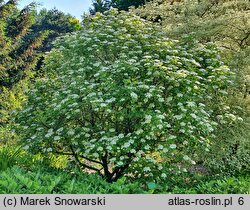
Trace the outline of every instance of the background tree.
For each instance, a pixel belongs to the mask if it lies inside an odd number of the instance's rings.
[[[249,51],[250,39],[250,12],[249,14],[250,5],[248,0],[223,0],[219,1],[215,0],[211,1],[207,0],[200,0],[196,1],[188,0],[171,1],[165,0],[155,0],[144,6],[134,10],[135,13],[141,16],[146,17],[151,20],[160,16],[162,21],[161,22],[162,27],[167,31],[170,37],[180,39],[184,36],[188,36],[189,35],[193,37],[201,43],[212,42],[218,45],[223,50],[223,57],[229,64],[232,68],[237,70],[239,74],[244,77],[250,74],[250,67],[249,63],[250,57]]]
[[[43,44],[36,51],[42,55],[38,61],[36,67],[37,70],[40,70],[44,57],[44,53],[50,51],[52,48],[52,44],[54,40],[58,37],[65,35],[66,33],[70,33],[76,31],[81,30],[82,27],[79,20],[75,18],[69,14],[65,14],[55,8],[50,10],[44,9],[43,9],[36,15],[35,22],[32,26],[31,28],[31,32],[27,37],[26,35],[25,39],[30,39],[28,38],[32,37],[37,35],[35,34],[42,33],[45,31],[47,32],[47,37],[43,40]]]
[[[138,6],[142,6],[143,5],[148,1],[150,0],[111,0],[111,6],[118,9],[119,10],[123,10],[128,11],[129,7],[133,6],[137,8]]]
[[[17,9],[17,1],[9,1],[1,5],[0,11],[1,39],[1,46],[4,51],[1,51],[0,60],[1,78],[0,76],[0,88],[5,87],[10,88],[19,81],[23,79],[29,75],[32,68],[34,68],[39,57],[39,54],[35,51],[42,43],[46,35],[46,32],[41,32],[29,37],[30,38],[23,40],[30,34],[30,28],[35,20],[35,6],[33,3],[20,10]]]
[[[79,20],[78,20],[69,14],[66,14],[62,12],[55,8],[50,10],[44,9],[43,9],[36,15],[36,19],[34,24],[33,24],[31,28],[32,32],[31,34],[35,34],[39,33],[43,31],[48,31],[48,35],[44,41],[43,44],[39,49],[39,51],[43,52],[50,51],[52,47],[52,42],[58,37],[66,34],[72,32],[80,30],[82,28]]]
[[[98,12],[104,13],[102,12],[109,10],[112,6],[112,8],[116,8],[119,10],[123,10],[128,11],[129,7],[133,6],[137,8],[139,6],[144,5],[147,1],[151,1],[149,0],[93,0],[92,6],[93,7],[89,9],[90,13],[90,14],[94,15],[97,11]]]
[[[17,0],[11,0],[6,2],[1,1],[0,8],[0,46],[1,48],[0,57],[0,124],[4,125],[8,122],[10,113],[15,109],[20,107],[21,102],[24,97],[21,86],[25,87],[25,81],[32,76],[32,72],[40,56],[36,49],[43,44],[42,42],[46,36],[46,32],[45,31],[37,33],[30,37],[30,29],[35,20],[36,11],[34,3],[28,5],[21,10],[17,9]],[[1,138],[5,138],[4,136],[0,136]]]
[[[33,70],[39,70],[42,64],[44,53],[51,50],[53,41],[58,37],[74,31],[80,30],[81,26],[79,20],[75,19],[71,15],[67,15],[55,9],[49,10],[43,9],[37,15],[36,6],[34,3],[28,5],[21,10],[17,8],[17,1],[12,0],[7,2],[1,1],[0,14],[0,45],[1,49],[0,56],[0,103],[1,101],[0,110],[0,122],[3,124],[7,123],[11,112],[16,109],[21,107],[21,102],[25,99],[25,95],[23,89],[27,87],[26,82],[38,72]]]
[[[104,13],[102,12],[109,10],[111,5],[111,2],[108,0],[93,0],[92,3],[92,8],[89,9],[90,14],[93,15],[97,13],[98,12]]]

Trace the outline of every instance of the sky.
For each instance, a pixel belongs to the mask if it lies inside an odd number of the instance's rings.
[[[37,8],[40,9],[45,8],[50,9],[56,7],[57,9],[66,13],[70,13],[71,15],[77,17],[75,18],[81,19],[81,15],[85,12],[88,12],[88,10],[91,6],[92,0],[20,0],[19,3],[19,7],[22,8],[28,4],[32,2],[36,2],[42,5]]]

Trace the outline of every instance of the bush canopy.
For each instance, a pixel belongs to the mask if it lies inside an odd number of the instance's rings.
[[[233,115],[228,109],[224,109],[223,99],[226,95],[228,86],[232,83],[230,70],[221,62],[216,48],[212,44],[203,45],[193,42],[181,43],[175,40],[170,40],[160,27],[128,12],[121,12],[113,9],[103,14],[98,13],[85,19],[83,30],[63,37],[56,41],[55,48],[46,56],[44,69],[46,73],[45,77],[37,80],[27,92],[28,96],[25,107],[16,117],[20,127],[23,142],[26,149],[35,153],[45,153],[50,152],[58,154],[73,156],[79,165],[90,170],[94,170],[111,182],[115,181],[125,174],[165,179],[174,169],[185,170],[185,164],[195,164],[195,156],[198,150],[202,153],[209,150],[209,142],[219,124],[237,120],[237,116]]]

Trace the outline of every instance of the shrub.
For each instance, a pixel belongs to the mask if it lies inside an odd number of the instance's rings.
[[[160,177],[164,180],[169,172],[186,163],[194,163],[191,156],[199,145],[202,152],[206,151],[209,146],[209,141],[214,131],[220,122],[234,121],[238,118],[221,108],[231,76],[230,71],[219,59],[216,48],[212,45],[201,45],[197,43],[186,43],[182,44],[175,40],[168,39],[159,26],[155,25],[129,13],[111,10],[104,15],[100,14],[86,19],[83,31],[61,38],[55,44],[56,48],[47,56],[45,70],[48,76],[37,81],[27,94],[29,98],[23,111],[18,115],[17,120],[20,124],[22,138],[26,149],[33,152],[53,153],[73,156],[80,166],[97,172],[103,176],[110,182],[116,181],[126,173],[135,176]]]
[[[208,166],[213,173],[228,174],[234,175],[239,174],[249,174],[250,170],[250,165],[249,161],[250,157],[250,133],[249,129],[250,125],[250,118],[245,118],[244,122],[238,124],[234,126],[229,129],[225,128],[221,128],[217,136],[218,137],[216,143],[211,148],[210,153],[204,156],[206,165]]]

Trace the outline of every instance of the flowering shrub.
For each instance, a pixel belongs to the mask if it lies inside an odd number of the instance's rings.
[[[98,14],[85,20],[85,26],[83,31],[60,38],[55,44],[55,49],[47,55],[44,69],[47,74],[46,78],[39,79],[28,92],[29,98],[24,109],[18,116],[26,149],[35,152],[51,152],[59,154],[72,155],[81,166],[98,172],[110,182],[115,181],[126,173],[142,176],[167,178],[168,171],[185,163],[195,163],[191,155],[199,144],[202,150],[208,150],[209,144],[209,139],[218,125],[217,115],[226,122],[226,118],[234,119],[230,115],[219,108],[226,93],[226,88],[230,81],[230,71],[219,59],[215,48],[211,45],[203,46],[198,44],[194,46],[181,44],[177,41],[168,39],[158,26],[125,12],[119,13],[115,10],[111,10],[104,15]],[[213,101],[217,106],[212,106]]]

